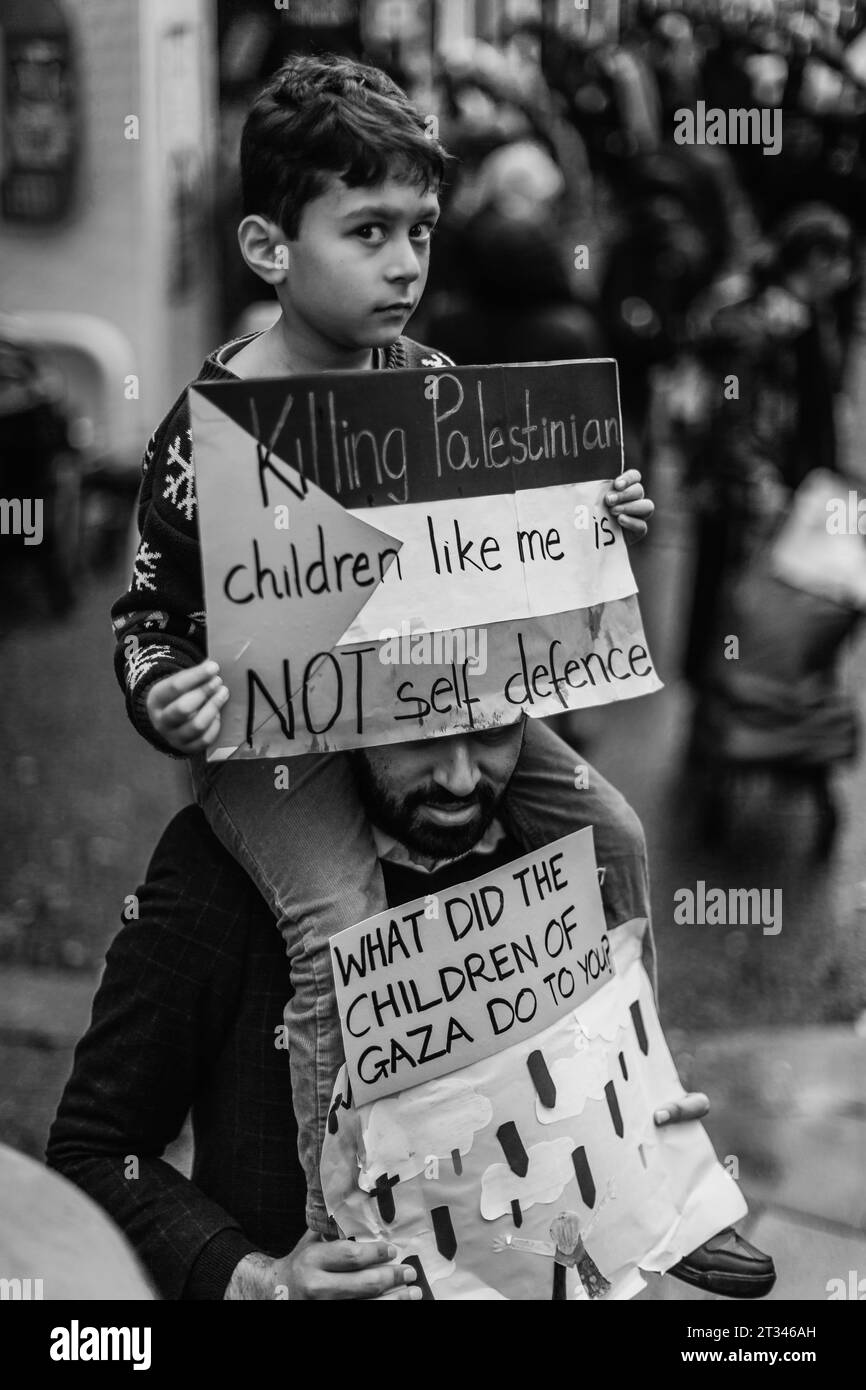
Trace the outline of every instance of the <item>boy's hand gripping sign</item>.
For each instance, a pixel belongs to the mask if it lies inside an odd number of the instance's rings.
[[[623,535],[602,501],[612,479],[623,470],[616,364],[600,360],[556,364],[343,373],[275,380],[199,383],[190,392],[208,627],[208,647],[230,692],[214,757],[273,757],[380,744],[481,728],[648,693],[661,687],[648,652]]]
[[[443,1299],[582,1299],[631,1297],[644,1285],[639,1270],[663,1271],[746,1212],[745,1202],[696,1121],[659,1130],[652,1115],[684,1094],[658,1021],[649,983],[640,963],[643,922],[630,922],[606,933],[590,829],[583,829],[471,882],[386,912],[335,936],[330,944],[347,1061],[335,1085],[321,1167],[324,1196],[344,1236],[389,1240],[416,1269],[425,1298]]]

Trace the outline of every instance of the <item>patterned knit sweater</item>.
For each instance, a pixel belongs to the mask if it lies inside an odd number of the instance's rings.
[[[203,661],[207,655],[202,566],[197,519],[197,503],[187,387],[151,436],[144,453],[138,511],[139,543],[129,588],[113,605],[111,616],[116,639],[115,668],[133,725],[155,747],[175,757],[181,756],[154,732],[146,711],[146,695],[153,682]],[[376,366],[388,369],[454,365],[448,357],[402,336],[386,350],[376,350]],[[239,379],[220,359],[227,350],[239,348],[257,335],[253,334],[218,348],[204,360],[197,381]]]

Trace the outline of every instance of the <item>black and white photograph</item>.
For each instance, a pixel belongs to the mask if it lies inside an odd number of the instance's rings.
[[[155,1374],[197,1361],[173,1302],[582,1301],[680,1305],[613,1315],[654,1340],[656,1369],[704,1362],[833,1364],[856,1345],[846,1314],[819,1306],[866,1297],[866,0],[0,0],[0,1095],[0,1301],[54,1306],[5,1318],[23,1366],[112,1361]],[[204,1314],[216,1370],[244,1324]]]

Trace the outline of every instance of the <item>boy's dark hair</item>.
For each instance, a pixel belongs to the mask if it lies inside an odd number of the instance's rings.
[[[339,175],[349,187],[375,186],[390,176],[421,185],[425,191],[438,188],[444,177],[447,155],[437,139],[432,138],[420,114],[415,111],[405,93],[381,70],[336,54],[293,57],[272,77],[253,103],[243,128],[240,153],[243,215],[260,214],[275,222],[290,240],[297,236],[303,207],[325,190],[329,175]]]

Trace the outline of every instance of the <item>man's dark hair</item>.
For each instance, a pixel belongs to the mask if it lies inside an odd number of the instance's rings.
[[[381,70],[335,54],[292,57],[268,82],[254,102],[244,124],[240,150],[243,216],[259,213],[277,224],[290,240],[296,238],[304,205],[324,192],[330,175],[340,176],[349,187],[376,186],[389,176],[437,190],[444,177],[447,155],[401,89]]]

